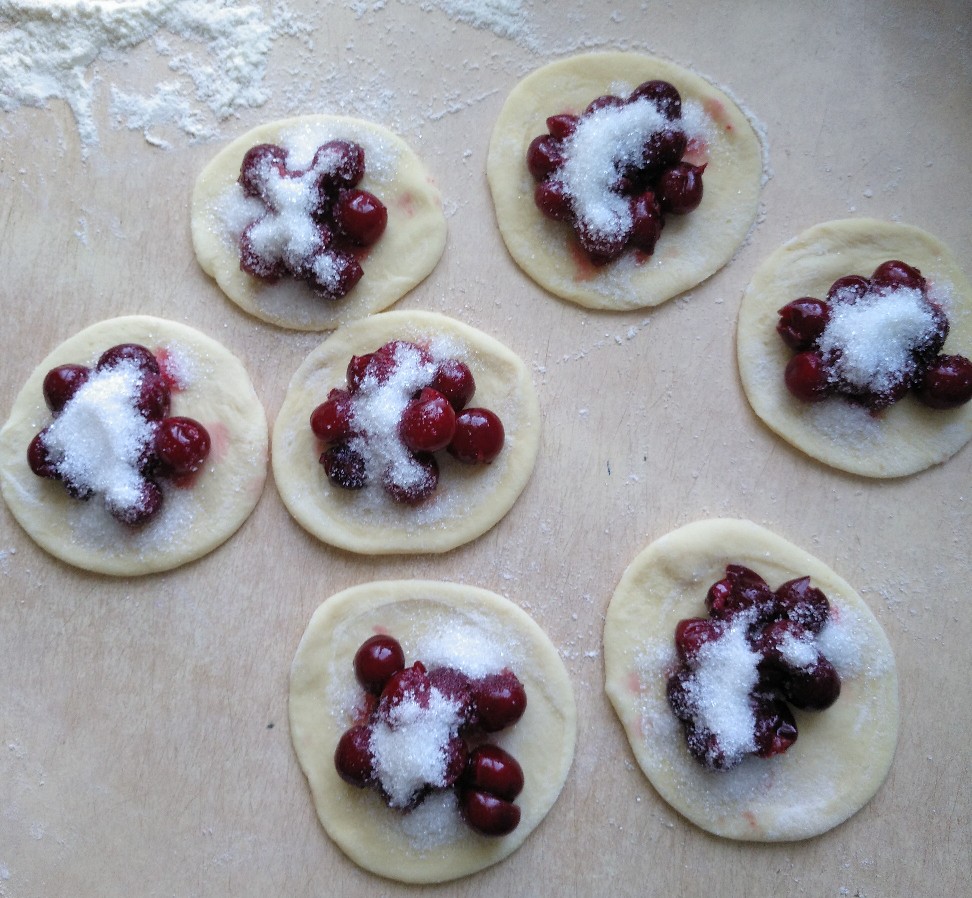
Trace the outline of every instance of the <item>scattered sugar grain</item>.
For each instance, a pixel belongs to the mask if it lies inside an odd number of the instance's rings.
[[[451,667],[462,670],[468,677],[477,678],[501,671],[512,664],[511,643],[498,641],[490,638],[488,622],[472,623],[446,624],[434,627],[417,642],[415,653],[429,669],[437,667]]]
[[[400,827],[413,849],[423,852],[456,842],[465,829],[459,811],[457,796],[453,789],[432,792],[418,807],[408,813],[400,815]]]

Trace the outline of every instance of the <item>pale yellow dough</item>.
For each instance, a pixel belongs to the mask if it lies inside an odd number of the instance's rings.
[[[193,242],[198,262],[234,303],[261,320],[296,330],[325,330],[389,307],[419,283],[433,270],[444,249],[447,231],[439,192],[418,156],[399,137],[379,125],[354,118],[314,115],[271,122],[249,131],[222,150],[199,175],[193,192],[191,218]],[[385,233],[361,261],[365,275],[347,296],[335,301],[317,298],[305,284],[286,277],[275,284],[267,284],[240,271],[238,235],[223,213],[229,196],[242,193],[237,182],[243,157],[251,147],[263,143],[297,146],[312,157],[313,149],[332,139],[353,140],[365,149],[366,174],[359,187],[377,195],[389,211]]]
[[[98,573],[127,576],[168,570],[205,555],[228,539],[252,512],[263,490],[267,467],[268,428],[264,410],[240,361],[222,345],[184,324],[145,316],[129,316],[96,323],[61,344],[38,365],[16,398],[9,418],[0,432],[0,482],[6,502],[17,521],[41,547],[67,563]],[[206,464],[190,488],[178,488],[161,479],[165,500],[161,512],[142,527],[131,528],[112,519],[97,496],[86,503],[70,498],[60,483],[38,477],[28,467],[26,456],[29,441],[52,420],[41,391],[44,377],[52,367],[69,363],[93,365],[105,349],[127,342],[143,344],[154,352],[165,349],[185,362],[185,387],[173,392],[170,415],[184,415],[200,421],[211,434],[212,448]]]
[[[695,73],[667,61],[637,53],[611,52],[579,55],[545,65],[514,87],[501,111],[493,131],[487,161],[487,174],[500,230],[511,256],[532,279],[554,294],[588,308],[620,310],[654,306],[699,284],[727,263],[744,240],[756,216],[763,171],[761,143],[745,114],[729,96]],[[686,216],[669,215],[654,254],[640,265],[631,252],[601,269],[578,263],[579,253],[571,227],[545,218],[533,203],[535,183],[526,165],[526,151],[533,138],[547,132],[546,118],[558,113],[581,113],[594,98],[606,93],[626,95],[645,80],[663,79],[677,87],[683,99],[701,104],[712,123],[702,205]]]
[[[367,554],[443,552],[470,541],[491,528],[507,513],[525,486],[534,467],[539,445],[539,403],[527,367],[513,352],[487,334],[445,316],[426,312],[387,312],[342,327],[311,353],[294,375],[273,428],[272,459],[275,482],[286,507],[304,528],[330,545]],[[485,407],[498,414],[504,425],[507,440],[498,458],[489,465],[468,465],[457,462],[445,452],[435,453],[440,466],[440,482],[432,497],[415,508],[391,500],[377,482],[361,490],[347,490],[330,484],[319,461],[322,448],[309,426],[310,415],[334,387],[346,387],[346,369],[352,355],[364,355],[397,338],[422,343],[443,338],[472,370],[477,387],[469,407]]]
[[[814,226],[779,248],[762,263],[745,293],[740,308],[737,333],[737,353],[741,382],[755,413],[778,435],[810,456],[833,467],[863,476],[886,478],[909,475],[947,460],[972,438],[972,403],[946,411],[929,409],[909,395],[875,417],[837,397],[818,403],[806,403],[793,398],[784,384],[784,370],[793,353],[776,333],[779,308],[802,296],[824,299],[833,280],[852,273],[867,277],[884,261],[897,258],[919,269],[929,283],[930,295],[941,301],[949,316],[950,330],[943,352],[972,356],[972,288],[948,249],[928,233],[912,226],[870,219],[836,220]]]
[[[857,592],[818,559],[753,523],[740,520],[715,520],[693,523],[662,537],[642,551],[626,570],[608,608],[604,634],[606,690],[622,722],[639,765],[660,795],[676,810],[703,829],[726,838],[756,841],[783,841],[813,837],[839,824],[867,804],[885,779],[894,754],[898,728],[897,676],[892,651],[881,627]],[[740,563],[758,572],[775,588],[791,578],[807,575],[826,594],[840,621],[837,629],[849,638],[828,656],[842,676],[841,694],[834,705],[822,712],[795,712],[799,734],[796,743],[785,753],[770,759],[748,758],[739,766],[724,772],[708,771],[689,755],[681,728],[666,700],[666,679],[676,665],[673,636],[676,623],[683,618],[706,616],[704,601],[708,586],[723,577],[727,563]]]
[[[328,598],[315,612],[298,648],[291,672],[290,711],[291,733],[297,756],[306,775],[322,825],[339,847],[361,867],[388,878],[415,883],[434,883],[465,876],[501,860],[517,849],[550,811],[564,784],[573,758],[576,733],[576,710],[568,674],[555,648],[536,623],[514,603],[486,590],[457,584],[429,581],[388,581],[359,585]],[[527,709],[518,723],[489,737],[520,761],[526,784],[516,802],[521,808],[521,822],[510,835],[497,838],[478,835],[448,813],[437,837],[432,837],[422,807],[408,815],[387,807],[373,790],[362,790],[345,783],[336,773],[333,757],[340,735],[354,723],[353,710],[363,694],[353,675],[353,657],[361,643],[377,632],[392,635],[402,644],[408,664],[441,656],[443,633],[453,637],[446,649],[468,645],[476,655],[494,651],[525,685]]]

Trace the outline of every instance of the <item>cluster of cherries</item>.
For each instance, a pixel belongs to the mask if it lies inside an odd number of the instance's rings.
[[[488,408],[466,407],[477,389],[469,366],[457,359],[445,359],[435,364],[427,348],[408,341],[390,341],[371,353],[352,357],[347,368],[347,389],[331,389],[325,402],[315,408],[310,417],[310,425],[315,435],[327,446],[319,459],[331,483],[346,489],[361,489],[368,484],[371,474],[365,452],[370,434],[360,429],[355,418],[356,403],[389,385],[396,373],[398,353],[414,353],[432,373],[428,385],[414,392],[397,423],[397,436],[422,474],[403,482],[393,464],[381,472],[381,485],[392,498],[405,504],[416,505],[429,497],[436,489],[439,479],[439,466],[434,453],[443,449],[460,462],[471,464],[489,464],[498,456],[505,442],[505,430],[499,417]]]
[[[45,402],[55,418],[62,414],[79,390],[94,377],[123,365],[134,367],[138,371],[137,394],[131,397],[133,412],[150,424],[150,435],[138,456],[139,494],[136,502],[124,506],[106,501],[106,508],[113,517],[130,526],[143,524],[158,513],[164,501],[158,478],[179,480],[197,472],[208,457],[211,444],[210,436],[202,423],[187,417],[168,417],[171,395],[171,381],[161,368],[155,355],[141,344],[117,344],[102,353],[93,369],[82,365],[70,364],[58,366],[47,372],[42,385]],[[61,481],[70,496],[80,500],[89,500],[96,492],[91,484],[72,480],[63,470],[63,453],[51,449],[44,438],[49,428],[45,428],[34,437],[28,446],[27,459],[32,472],[41,477]]]
[[[387,223],[387,210],[377,196],[357,187],[365,175],[365,150],[357,143],[334,139],[318,147],[309,169],[290,169],[287,164],[287,150],[271,143],[254,146],[244,155],[239,180],[244,195],[262,200],[266,213],[247,226],[240,238],[240,267],[245,273],[272,283],[287,275],[308,282],[318,295],[331,300],[345,296],[364,275],[357,254],[379,240]],[[300,240],[290,240],[289,228],[302,232]]]
[[[525,711],[527,699],[523,685],[510,669],[474,679],[454,667],[438,667],[428,670],[420,660],[407,667],[400,642],[387,635],[375,635],[364,642],[356,652],[353,663],[356,677],[366,694],[363,721],[344,732],[336,747],[335,760],[336,771],[345,781],[360,788],[374,788],[393,806],[382,785],[382,772],[372,747],[372,730],[379,723],[397,727],[394,709],[407,700],[427,709],[433,689],[437,691],[454,707],[458,727],[440,747],[444,761],[442,781],[421,785],[400,810],[413,810],[434,791],[456,789],[461,816],[472,829],[484,835],[501,836],[512,832],[519,823],[521,811],[514,801],[524,786],[523,769],[513,756],[498,746],[481,740],[487,735],[516,724]]]
[[[563,113],[546,118],[548,132],[533,139],[527,150],[527,167],[537,183],[534,195],[535,204],[545,217],[571,225],[582,249],[593,264],[603,265],[619,257],[629,247],[647,256],[653,253],[668,214],[686,214],[697,208],[702,199],[704,165],[698,166],[682,160],[690,142],[679,124],[681,117],[681,98],[678,89],[662,79],[641,83],[626,99],[612,94],[603,95],[592,101],[581,115]],[[580,124],[602,109],[623,107],[644,100],[652,102],[668,124],[646,137],[639,159],[629,162],[615,161],[616,178],[608,189],[628,201],[630,212],[630,224],[621,225],[609,233],[590,228],[580,209],[576,198],[562,176],[562,168],[570,150],[570,141]]]
[[[675,627],[675,645],[680,665],[667,681],[667,697],[674,714],[682,722],[690,754],[709,770],[726,770],[743,761],[744,754],[727,753],[718,736],[703,724],[694,681],[706,654],[706,648],[721,639],[736,622],[744,625],[748,647],[758,655],[758,680],[748,697],[753,714],[752,754],[765,759],[786,751],[797,739],[797,725],[787,702],[800,710],[824,710],[839,697],[841,682],[835,667],[816,649],[815,640],[830,616],[830,605],[824,593],[811,585],[807,576],[788,581],[773,591],[762,577],[744,565],[728,564],[725,577],[709,587],[705,602],[710,617],[683,619]],[[796,641],[802,648],[800,663],[786,649]]]
[[[792,395],[806,402],[815,402],[837,395],[876,412],[888,407],[911,391],[920,402],[934,409],[951,409],[972,400],[972,361],[963,356],[940,354],[950,327],[944,310],[928,296],[927,283],[919,270],[899,260],[889,260],[878,266],[869,278],[851,274],[837,279],[829,289],[826,300],[802,296],[778,310],[777,332],[786,344],[797,352],[787,364],[784,375],[786,385]],[[892,382],[870,387],[848,382],[841,374],[839,353],[822,351],[820,343],[834,310],[842,304],[880,303],[901,288],[918,291],[923,305],[934,323],[909,348],[908,358],[895,373]]]

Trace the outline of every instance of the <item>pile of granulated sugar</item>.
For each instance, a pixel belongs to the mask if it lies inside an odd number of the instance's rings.
[[[268,18],[262,4],[220,0],[14,0],[0,0],[0,72],[0,109],[10,112],[22,106],[46,108],[50,100],[63,100],[70,107],[79,131],[83,157],[99,142],[94,110],[102,77],[96,72],[98,61],[113,61],[119,54],[151,40],[156,53],[167,60],[173,79],[159,82],[147,96],[110,85],[110,114],[114,126],[142,130],[150,143],[167,145],[150,130],[163,125],[175,126],[194,140],[215,136],[218,124],[240,109],[259,106],[268,100],[263,84],[269,53],[275,38],[306,32],[283,3],[275,2]]]

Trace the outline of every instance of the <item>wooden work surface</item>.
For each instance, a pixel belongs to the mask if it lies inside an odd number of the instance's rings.
[[[276,40],[269,56],[266,103],[221,123],[221,140],[193,143],[177,128],[149,128],[149,135],[113,127],[106,109],[110,84],[148,87],[173,75],[147,44],[95,65],[98,142],[83,162],[77,129],[65,104],[0,113],[1,404],[4,417],[30,371],[50,349],[89,323],[121,314],[146,313],[184,321],[227,344],[246,364],[272,421],[294,370],[322,336],[280,330],[243,314],[197,267],[189,237],[188,198],[196,174],[225,141],[264,121],[302,112],[358,113],[399,131],[433,170],[445,199],[450,238],[438,268],[396,307],[442,311],[492,333],[522,356],[533,371],[543,410],[543,440],[534,476],[511,513],[486,536],[444,556],[366,559],[320,545],[289,518],[270,479],[254,514],[227,544],[198,562],[163,575],[117,580],[72,569],[40,551],[0,506],[0,896],[394,896],[416,891],[360,871],[333,845],[319,825],[290,741],[287,716],[288,668],[310,614],[331,593],[369,580],[418,577],[468,582],[504,594],[531,612],[560,650],[572,677],[580,715],[576,760],[562,796],[536,833],[505,863],[437,890],[452,895],[675,895],[914,896],[964,893],[971,868],[968,666],[972,627],[967,588],[972,448],[917,476],[882,483],[843,474],[815,463],[776,438],[750,411],[736,373],[734,327],[741,295],[757,264],[782,242],[821,220],[864,215],[913,223],[940,237],[969,266],[972,122],[972,40],[966,2],[745,0],[724,11],[704,2],[526,3],[511,37],[463,23],[459,3],[286,1],[307,33]],[[804,843],[765,845],[721,841],[687,823],[658,797],[637,767],[604,691],[601,635],[604,612],[624,567],[647,543],[681,524],[712,516],[750,518],[817,555],[857,588],[889,634],[900,673],[901,734],[891,774],[872,802],[838,829]],[[489,131],[510,88],[549,59],[588,48],[642,48],[690,66],[730,89],[766,130],[770,171],[757,227],[732,263],[701,286],[657,309],[618,314],[588,312],[546,294],[515,268],[496,229],[484,172]]]

